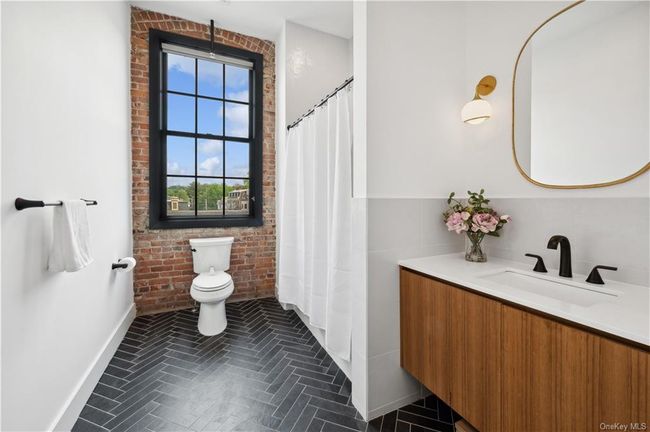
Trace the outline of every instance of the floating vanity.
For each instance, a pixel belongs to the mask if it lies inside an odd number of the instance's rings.
[[[650,422],[650,288],[611,281],[603,285],[587,284],[583,275],[574,275],[572,279],[557,277],[557,270],[537,274],[525,264],[493,258],[480,264],[466,262],[460,253],[400,261],[401,365],[411,374],[481,431],[557,431],[600,430],[603,424],[638,424]]]

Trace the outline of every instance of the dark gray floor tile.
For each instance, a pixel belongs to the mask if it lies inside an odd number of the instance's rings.
[[[109,412],[117,406],[119,405],[119,402],[105,397],[96,393],[92,393],[86,404],[93,407],[105,412]]]
[[[85,420],[100,426],[103,426],[113,419],[115,415],[113,415],[87,404],[82,410],[79,417]]]
[[[410,432],[439,432],[438,430],[426,428],[415,424],[411,424],[410,427]]]
[[[328,422],[325,422],[321,430],[323,432],[353,432],[357,430],[358,429],[353,429],[349,428],[336,424]]]
[[[313,418],[309,426],[306,430],[305,432],[320,432],[324,424],[323,420],[317,418]]]
[[[177,407],[172,408],[164,405],[160,405],[152,411],[152,415],[156,416],[175,424],[188,428],[200,417],[195,415],[194,415],[189,412],[184,410]]]
[[[294,312],[283,310],[274,298],[226,304],[230,324],[223,333],[214,337],[203,337],[196,329],[198,314],[188,310],[137,317],[89,399],[83,413],[74,426],[73,432],[144,432],[263,431],[290,432],[349,431],[390,432],[403,431],[426,432],[420,428],[444,427],[443,432],[449,431],[453,420],[458,418],[451,409],[433,396],[365,424],[350,402],[351,383],[318,343]]]
[[[320,398],[333,401],[342,404],[346,405],[349,401],[349,397],[341,395],[337,393],[332,392],[318,388],[307,386],[304,391],[304,393],[311,396],[315,396]]]
[[[106,432],[106,429],[80,418],[77,421],[71,430],[71,432]]]
[[[368,422],[367,428],[367,432],[381,432],[382,429],[383,417],[379,417],[377,418],[372,420]]]
[[[148,403],[136,410],[130,415],[123,420],[122,422],[111,427],[111,432],[123,432],[130,428],[158,406],[155,402],[148,402]]]
[[[348,416],[334,412],[322,409],[318,409],[315,415],[318,418],[327,422],[333,423],[337,425],[346,427],[353,430],[364,431],[366,426],[365,422],[357,420],[353,417]]]
[[[279,405],[277,409],[273,414],[276,418],[284,418],[298,397],[302,392],[306,386],[299,384],[295,384],[287,393],[287,395]]]
[[[300,394],[296,399],[291,407],[283,419],[279,426],[279,430],[284,431],[290,431],[298,420],[300,416],[303,411],[307,406],[310,397]]]
[[[341,387],[336,385],[327,383],[307,377],[301,376],[298,382],[305,385],[337,393],[341,390]]]
[[[317,410],[317,408],[310,405],[305,405],[297,420],[291,429],[291,432],[302,432],[308,430],[309,426],[312,421]]]
[[[397,421],[395,428],[395,432],[410,432],[411,430],[412,425],[408,423],[400,421]]]
[[[420,406],[415,404],[411,404],[401,408],[400,407],[400,411],[403,411],[429,418],[433,418],[438,419],[438,414],[437,410],[426,408]]]
[[[355,408],[329,400],[314,396],[310,400],[310,404],[323,409],[354,418],[357,412]]]
[[[450,424],[442,422],[436,419],[417,415],[404,411],[398,409],[398,420],[414,424],[431,429],[443,432],[453,432],[454,427]]]
[[[115,399],[120,396],[123,392],[122,390],[103,384],[100,379],[100,383],[98,383],[93,392],[108,398],[111,399]]]

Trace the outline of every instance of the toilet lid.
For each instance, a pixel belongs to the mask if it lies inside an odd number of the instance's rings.
[[[203,290],[216,290],[224,288],[229,285],[232,281],[232,277],[228,273],[224,272],[218,272],[216,273],[204,273],[194,278],[193,283],[194,287]]]

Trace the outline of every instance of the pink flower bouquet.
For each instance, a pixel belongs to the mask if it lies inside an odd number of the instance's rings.
[[[466,260],[474,262],[483,262],[487,261],[487,257],[481,248],[481,243],[485,235],[495,236],[499,237],[499,232],[505,224],[511,222],[511,217],[507,215],[500,215],[487,205],[490,201],[484,197],[484,191],[482,188],[479,193],[468,191],[469,199],[464,203],[454,198],[455,192],[451,193],[447,202],[449,207],[443,214],[444,221],[449,231],[453,231],[457,234],[465,233],[468,239],[465,257]]]

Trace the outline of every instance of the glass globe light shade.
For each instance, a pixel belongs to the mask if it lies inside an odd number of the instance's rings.
[[[491,105],[487,101],[480,99],[474,99],[463,106],[461,113],[461,117],[463,122],[474,125],[479,124],[483,122],[487,119],[491,117],[492,112]]]

